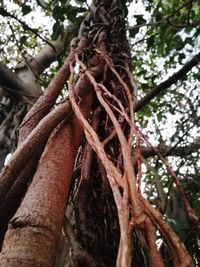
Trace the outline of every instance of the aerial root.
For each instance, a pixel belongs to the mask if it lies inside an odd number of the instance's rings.
[[[164,220],[162,215],[149,204],[149,202],[142,197],[140,191],[140,181],[142,175],[140,141],[144,137],[135,124],[134,110],[135,104],[135,100],[126,84],[115,69],[111,61],[106,54],[97,51],[104,59],[108,67],[115,78],[112,83],[123,92],[127,99],[120,99],[113,87],[111,92],[106,86],[105,77],[104,78],[104,84],[97,82],[92,73],[76,55],[75,58],[80,67],[80,71],[85,73],[93,87],[99,102],[104,112],[105,127],[109,128],[108,135],[102,138],[98,130],[98,126],[95,130],[90,123],[84,117],[74,94],[75,81],[73,64],[70,64],[70,69],[71,75],[68,82],[69,90],[69,96],[73,110],[83,127],[86,139],[88,143],[95,152],[100,162],[101,169],[100,173],[104,176],[102,169],[104,169],[113,194],[117,210],[120,232],[120,238],[116,265],[117,267],[130,266],[133,259],[132,252],[134,248],[132,240],[132,236],[135,231],[139,231],[145,240],[151,261],[154,266],[164,267],[164,263],[157,245],[156,229],[161,233],[167,245],[173,259],[174,266],[188,267],[193,265],[191,259],[180,240]],[[131,155],[132,143],[134,139],[137,150],[137,155],[136,159],[138,167],[138,171],[136,174],[132,163]],[[121,148],[115,152],[116,146]],[[109,149],[107,145],[109,142]]]

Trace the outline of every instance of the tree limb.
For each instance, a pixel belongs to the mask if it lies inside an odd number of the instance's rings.
[[[186,146],[182,146],[176,147],[173,149],[169,146],[165,146],[158,147],[159,150],[161,154],[167,154],[168,156],[172,156],[183,157],[192,153],[197,152],[200,148],[200,143],[196,142],[193,142]],[[156,152],[150,147],[141,147],[141,152],[144,158],[146,158],[151,157],[156,155]],[[170,151],[169,155],[168,152],[168,151]]]
[[[176,72],[171,76],[167,79],[156,86],[148,93],[137,103],[136,110],[137,111],[141,109],[147,104],[155,97],[160,93],[174,84],[179,80],[185,76],[193,67],[199,64],[200,58],[200,52],[197,54],[188,62],[178,71]]]
[[[0,85],[4,86],[9,90],[18,95],[30,97],[35,97],[30,94],[29,88],[27,88],[26,84],[13,72],[6,66],[4,64],[0,63]]]
[[[62,122],[62,120],[70,117],[72,113],[71,106],[69,101],[65,101],[65,102],[61,104],[38,123],[38,125],[34,128],[30,134],[21,144],[13,154],[10,160],[9,165],[3,168],[0,174],[0,203],[3,203],[3,201],[8,192],[20,173],[23,168],[27,163],[31,157],[35,155],[37,148],[44,144],[55,127]],[[82,97],[91,96],[92,91],[88,89],[87,82],[86,78],[81,77],[83,82],[77,90]],[[81,87],[84,86],[84,88]]]

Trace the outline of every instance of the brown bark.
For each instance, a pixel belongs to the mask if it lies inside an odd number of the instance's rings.
[[[26,96],[32,98],[33,96],[30,91],[29,88],[27,88],[26,84],[13,72],[3,64],[1,62],[0,65],[0,78],[1,76],[0,84],[5,87],[10,89],[15,96]],[[37,96],[38,95],[34,96],[37,97]]]
[[[37,147],[41,147],[46,141],[53,129],[64,119],[68,116],[71,110],[71,104],[67,101],[58,106],[55,110],[51,111],[34,129],[31,133],[18,148],[14,153],[12,157],[8,166],[5,166],[0,174],[0,206],[3,201],[6,195],[10,189],[12,185],[23,168],[27,163],[31,157],[37,153]],[[87,88],[88,82],[84,74],[80,78],[77,87],[77,94],[80,98],[85,97],[91,93],[91,89]]]
[[[20,129],[19,134],[19,139],[18,146],[21,145],[31,132],[37,125],[40,121],[50,110],[54,104],[57,98],[65,83],[69,73],[69,61],[73,59],[73,52],[71,52],[69,56],[46,90],[29,112],[28,112]],[[24,188],[30,179],[31,178],[31,174],[33,170],[36,166],[37,159],[41,154],[43,149],[42,148],[46,141],[45,139],[44,141],[35,146],[40,146],[40,149],[35,149],[33,153],[32,152],[33,156],[22,171],[16,181],[9,193],[7,197],[8,201],[12,202],[12,199],[17,201],[23,195],[20,191],[25,192],[26,188]],[[83,91],[81,87],[86,86],[82,78],[82,84],[83,86],[79,86],[79,91]],[[84,48],[83,47],[85,43],[81,39],[80,44],[80,48]],[[67,102],[66,107],[70,113],[70,106]],[[5,206],[4,202],[4,211],[7,210],[8,202]],[[46,140],[51,132],[51,131],[48,132]],[[58,115],[59,111],[55,111]],[[56,124],[52,129],[52,131],[55,126],[56,128]],[[43,137],[39,140],[42,141]],[[63,114],[60,121],[62,120]]]
[[[36,159],[39,154],[42,150],[42,148],[52,130],[56,127],[56,125],[71,114],[71,104],[67,101],[61,104],[58,108],[51,112],[48,116],[44,118],[36,128],[22,144],[13,155],[11,159],[10,164],[3,169],[0,175],[0,226],[0,247],[2,244],[3,240],[7,227],[8,222],[12,217],[16,211],[26,191],[28,182],[31,180],[37,161]],[[90,98],[93,94],[90,87],[88,86],[88,82],[84,74],[80,77],[76,90],[77,94],[80,98]],[[18,177],[18,175],[21,168],[22,171]],[[23,170],[23,165],[25,167]],[[13,184],[14,180],[16,182]]]
[[[76,152],[82,137],[83,130],[74,115],[69,120],[63,123],[56,129],[49,139],[35,175],[28,191],[19,209],[9,225],[9,229],[5,237],[5,241],[0,259],[0,266],[10,266],[52,266],[56,255],[60,232],[62,226],[71,179]],[[92,101],[91,97],[83,103],[88,105],[84,109],[84,113],[88,115]]]
[[[1,226],[5,226],[0,228],[0,244],[4,236],[7,224],[9,220],[13,215],[18,207],[25,192],[29,181],[31,181],[33,171],[36,167],[37,159],[40,155],[43,149],[45,143],[52,130],[65,118],[71,113],[71,106],[68,100],[61,104],[41,121],[40,121],[52,107],[68,75],[68,65],[70,60],[73,60],[73,52],[72,52],[59,72],[50,84],[47,90],[40,98],[24,119],[23,127],[20,130],[19,144],[21,145],[14,154],[10,161],[10,165],[3,169],[0,175],[0,200],[0,213],[4,215],[0,217],[0,222]],[[76,93],[79,99],[84,98],[92,94],[90,85],[88,87],[88,81],[85,75],[81,75],[77,84]],[[80,39],[79,47],[76,50],[83,48],[86,43],[84,39]],[[94,75],[98,74],[100,70],[100,67],[95,71]]]
[[[65,118],[67,113],[69,109],[69,103],[64,103],[59,106],[56,110],[52,111],[49,115],[44,118],[32,132],[29,136],[21,145],[15,152],[12,157],[9,165],[4,167],[0,175],[0,203],[2,203],[7,193],[25,165],[34,154],[37,149],[37,147],[43,145],[54,128]]]
[[[24,196],[27,189],[28,185],[33,177],[33,176],[35,172],[37,161],[36,159],[32,159],[23,170],[9,191],[0,207],[0,226],[1,224],[0,231],[0,251],[2,246],[3,241],[8,225],[9,220],[12,218],[20,204]]]
[[[16,211],[27,189],[28,183],[32,179],[37,163],[39,157],[43,151],[43,147],[48,137],[55,126],[54,125],[50,132],[48,128],[48,133],[45,139],[42,138],[40,139],[41,143],[31,147],[36,150],[32,153],[31,158],[27,157],[27,161],[22,165],[26,166],[19,172],[14,171],[15,175],[10,179],[7,179],[6,183],[10,186],[5,186],[4,182],[2,182],[2,177],[0,180],[0,188],[5,188],[2,190],[0,189],[0,195],[2,196],[2,200],[0,206],[0,248],[1,248],[3,240],[7,227],[9,221]],[[37,125],[44,116],[50,111],[54,104],[57,98],[65,83],[69,72],[68,67],[68,60],[72,58],[72,52],[59,71],[55,76],[42,96],[38,100],[36,103],[26,115],[24,119],[21,127],[19,133],[19,137],[18,148],[28,136],[31,132]],[[19,85],[15,90],[20,90]],[[17,76],[13,74],[13,77]],[[38,146],[41,149],[37,149]],[[62,121],[63,117],[60,121]]]
[[[51,109],[54,105],[57,98],[65,84],[67,79],[69,75],[69,62],[73,60],[74,54],[75,53],[71,52],[61,68],[50,83],[48,87],[43,94],[38,100],[27,114],[24,119],[20,130],[19,141],[19,143],[23,143],[22,142],[29,134],[32,130],[39,122]],[[79,43],[79,45],[76,51],[80,51],[78,50],[83,48],[86,44],[85,39],[81,39]]]

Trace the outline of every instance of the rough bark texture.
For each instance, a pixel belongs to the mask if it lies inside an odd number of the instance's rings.
[[[22,169],[32,156],[37,154],[37,146],[43,145],[54,128],[70,113],[71,109],[70,103],[67,101],[62,103],[55,109],[46,116],[37,126],[18,148],[13,155],[10,161],[9,166],[4,167],[0,174],[0,200],[3,200],[6,195]],[[80,78],[79,87],[77,85],[78,93],[80,89],[80,97],[84,97],[87,93],[89,94],[91,90],[86,90],[89,88],[84,88],[87,86],[86,78],[84,76]]]
[[[0,260],[0,266],[51,266],[55,259],[59,239],[65,211],[67,198],[71,181],[72,172],[77,149],[80,143],[83,132],[76,118],[73,115],[70,120],[61,124],[53,133],[48,142],[33,180],[27,193],[18,211],[10,223],[8,232],[7,232]],[[87,115],[88,111],[86,108],[85,112]],[[89,104],[92,103],[90,98]]]
[[[1,105],[0,110],[1,115],[0,118],[0,147],[2,150],[6,150],[7,154],[12,153],[16,149],[18,136],[18,130],[26,112],[30,109],[30,103],[32,105],[39,97],[43,92],[41,88],[41,82],[38,78],[46,68],[50,66],[51,63],[55,61],[63,50],[66,49],[66,38],[68,39],[68,43],[74,36],[77,32],[77,25],[67,28],[59,37],[56,41],[50,42],[42,47],[35,57],[28,56],[19,63],[15,68],[15,73],[1,63],[0,66],[0,101]],[[55,100],[55,94],[52,93],[52,99],[54,96],[54,101],[49,102],[45,110],[45,102],[41,110],[36,112],[35,108],[33,108],[33,112],[38,113],[31,122],[32,129],[28,123],[25,132],[24,127],[20,135],[20,139],[26,133],[33,129],[33,123],[34,121],[36,126],[38,122],[45,114],[47,114],[53,105]],[[67,72],[65,76],[60,77],[58,86],[56,88],[58,89],[59,93],[63,86],[67,78]],[[4,154],[0,154],[0,161],[4,164],[5,159]],[[55,90],[55,85],[56,79],[53,79],[54,88]],[[65,72],[65,63],[62,69]],[[52,82],[49,87],[52,88]],[[58,87],[60,83],[61,87]],[[45,90],[45,96],[47,91]]]
[[[5,167],[1,172],[0,185],[0,197],[4,198],[4,202],[0,206],[0,213],[4,215],[0,217],[0,221],[2,226],[0,230],[0,243],[2,242],[6,229],[6,225],[16,211],[22,198],[24,195],[28,184],[31,180],[37,163],[37,160],[41,153],[44,145],[49,135],[59,122],[71,113],[71,107],[69,101],[66,101],[60,105],[42,121],[40,121],[52,107],[67,78],[69,61],[73,59],[73,53],[71,53],[63,66],[54,78],[45,92],[26,116],[20,130],[18,148],[20,151],[24,146],[24,141],[27,145],[31,138],[39,140],[34,145],[30,141],[30,146],[26,147],[24,151],[26,155],[19,158],[12,164],[14,157],[15,159],[16,152],[13,156],[9,165],[14,167],[10,174],[9,179],[7,175],[6,181],[1,175],[9,170]],[[84,74],[79,79],[76,88],[76,92],[79,98],[83,98],[92,97],[92,93],[91,88],[88,84],[88,80]],[[25,167],[17,178],[18,172],[16,168],[19,164],[25,166]],[[86,44],[84,40],[80,40],[80,50]],[[98,71],[94,74],[98,76]],[[57,121],[55,125],[52,121]],[[11,185],[14,181],[14,183],[11,189]],[[40,125],[43,125],[41,130]],[[34,129],[33,133],[30,132]],[[38,145],[40,149],[37,149]],[[19,156],[22,151],[18,154]],[[40,129],[38,133],[38,129]],[[28,138],[28,140],[24,139]]]

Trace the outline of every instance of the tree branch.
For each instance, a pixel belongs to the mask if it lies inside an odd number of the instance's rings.
[[[26,84],[13,72],[6,66],[4,64],[0,63],[0,84],[1,86],[5,86],[8,91],[11,91],[18,95],[30,97],[35,97],[30,94],[29,88],[27,88]]]
[[[158,21],[151,21],[148,23],[144,23],[135,25],[128,28],[130,30],[138,29],[138,28],[151,26],[155,26],[160,25],[164,23],[169,23],[171,18],[175,15],[182,9],[188,5],[191,5],[192,4],[192,0],[190,0],[188,1],[182,5],[177,9],[173,12],[169,14],[169,15]],[[185,26],[190,25],[191,25],[188,21],[186,25],[185,23]],[[198,19],[197,24],[199,21]],[[194,22],[196,22],[195,20]],[[199,25],[198,23],[197,25]]]
[[[199,64],[200,58],[200,51],[199,53],[195,55],[192,59],[183,66],[180,70],[176,72],[171,76],[167,79],[156,86],[148,93],[137,103],[136,110],[137,111],[141,109],[147,104],[155,97],[160,93],[174,84],[183,77],[195,66]]]
[[[55,49],[55,48],[52,43],[47,40],[44,38],[39,34],[37,29],[32,28],[26,24],[26,23],[19,19],[14,15],[8,12],[8,11],[1,7],[0,10],[0,15],[2,15],[4,17],[10,17],[14,19],[19,23],[20,23],[25,31],[30,31],[34,34],[39,38],[50,46],[51,46],[54,51]]]
[[[197,152],[200,148],[200,144],[197,139],[197,142],[194,142],[186,146],[175,147],[173,150],[172,147],[168,146],[164,146],[156,148],[160,151],[161,154],[167,154],[168,156],[172,156],[183,157],[195,152]],[[150,147],[141,147],[141,152],[144,158],[146,158],[151,157],[156,155],[156,152]],[[168,155],[168,151],[170,151],[170,152]],[[133,154],[135,153],[133,150]]]
[[[57,40],[49,42],[53,45],[50,47],[49,44],[44,45],[39,52],[35,57],[28,57],[23,61],[18,64],[15,68],[15,73],[5,65],[0,62],[0,85],[4,86],[7,91],[14,94],[27,97],[31,99],[35,98],[37,99],[42,91],[38,90],[31,90],[37,87],[37,84],[35,76],[41,75],[46,68],[53,62],[57,59],[58,55],[65,49],[64,46],[67,45],[69,49],[69,40],[74,37],[78,30],[79,22],[74,26],[72,25],[67,27],[63,33],[59,36]],[[52,46],[55,48],[52,50]]]

